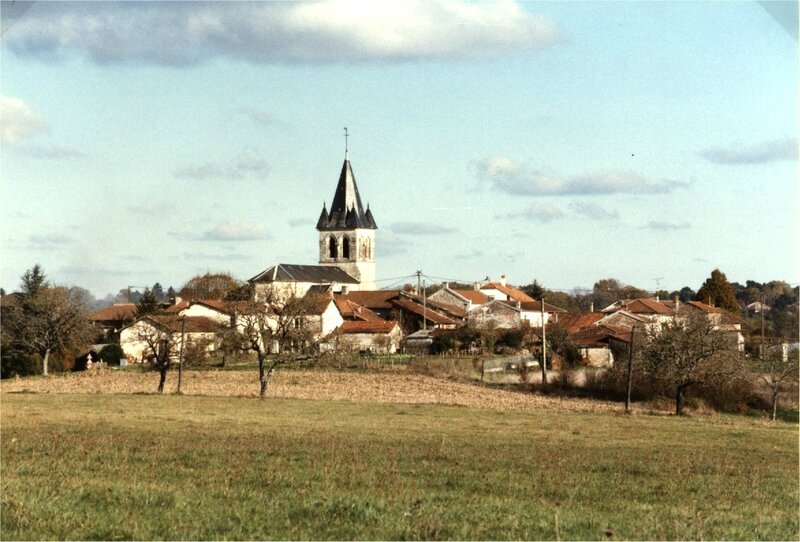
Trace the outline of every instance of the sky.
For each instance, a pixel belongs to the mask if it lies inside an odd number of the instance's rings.
[[[797,2],[466,2],[459,0],[404,1],[393,2],[107,3],[3,2],[0,66],[0,285],[11,292],[24,272],[38,262],[54,283],[86,287],[98,298],[130,286],[180,286],[197,273],[228,272],[244,280],[277,263],[316,264],[318,259],[317,219],[324,203],[331,203],[344,156],[344,126],[349,130],[349,156],[364,204],[369,203],[377,223],[376,260],[380,287],[398,286],[419,269],[432,281],[498,279],[503,273],[514,284],[539,283],[554,290],[588,286],[608,276],[645,289],[697,289],[716,267],[732,281],[800,281],[798,269],[798,58]]]

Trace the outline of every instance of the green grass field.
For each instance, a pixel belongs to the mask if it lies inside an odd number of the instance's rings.
[[[289,400],[131,395],[4,394],[2,400],[2,539],[684,539],[797,539],[800,533],[798,513],[798,426],[723,416],[680,419],[668,416],[567,413],[509,413],[458,407]]]

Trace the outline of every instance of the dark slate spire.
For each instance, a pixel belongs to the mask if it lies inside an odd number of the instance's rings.
[[[326,207],[325,203],[323,203],[323,209],[318,220],[317,227],[318,230],[322,229],[326,227],[329,221],[329,216]]]
[[[346,157],[342,168],[330,211],[327,225],[323,225],[322,221],[318,222],[317,229],[321,231],[331,229],[355,228],[374,229],[378,228],[374,225],[374,219],[370,221],[367,217],[362,204],[356,182],[349,159]]]
[[[373,229],[377,229],[377,226],[368,203],[368,206],[365,215],[366,220],[369,228]]]

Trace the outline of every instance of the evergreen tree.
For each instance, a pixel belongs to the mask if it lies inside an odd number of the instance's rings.
[[[39,264],[35,264],[34,267],[26,271],[21,278],[21,292],[26,298],[35,298],[41,290],[48,287],[45,274]]]
[[[156,282],[152,287],[152,291],[156,298],[159,302],[163,301],[165,296],[163,289],[163,288],[159,282]]]
[[[158,300],[153,290],[146,288],[136,305],[136,314],[137,318],[145,315],[157,313],[160,308]]]
[[[702,302],[711,304],[715,306],[736,314],[740,313],[740,308],[737,302],[734,291],[725,274],[718,269],[715,269],[697,292],[695,299]]]
[[[539,300],[541,299],[545,291],[545,289],[540,285],[536,279],[530,284],[519,287],[521,288],[519,289],[534,299]]]

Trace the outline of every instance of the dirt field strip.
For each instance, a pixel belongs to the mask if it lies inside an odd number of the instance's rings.
[[[474,384],[415,374],[383,373],[362,373],[318,370],[277,371],[271,380],[268,393],[270,397],[321,400],[389,403],[457,405],[498,410],[608,411],[619,410],[621,406],[614,403],[571,398],[563,399],[489,388]],[[0,391],[7,393],[31,392],[40,393],[119,394],[155,393],[158,378],[155,373],[140,373],[128,371],[94,371],[80,373],[6,380],[0,384]],[[258,393],[257,373],[253,371],[187,371],[183,377],[182,391],[187,395],[256,397]],[[177,373],[169,373],[165,393],[174,393],[177,383]]]

